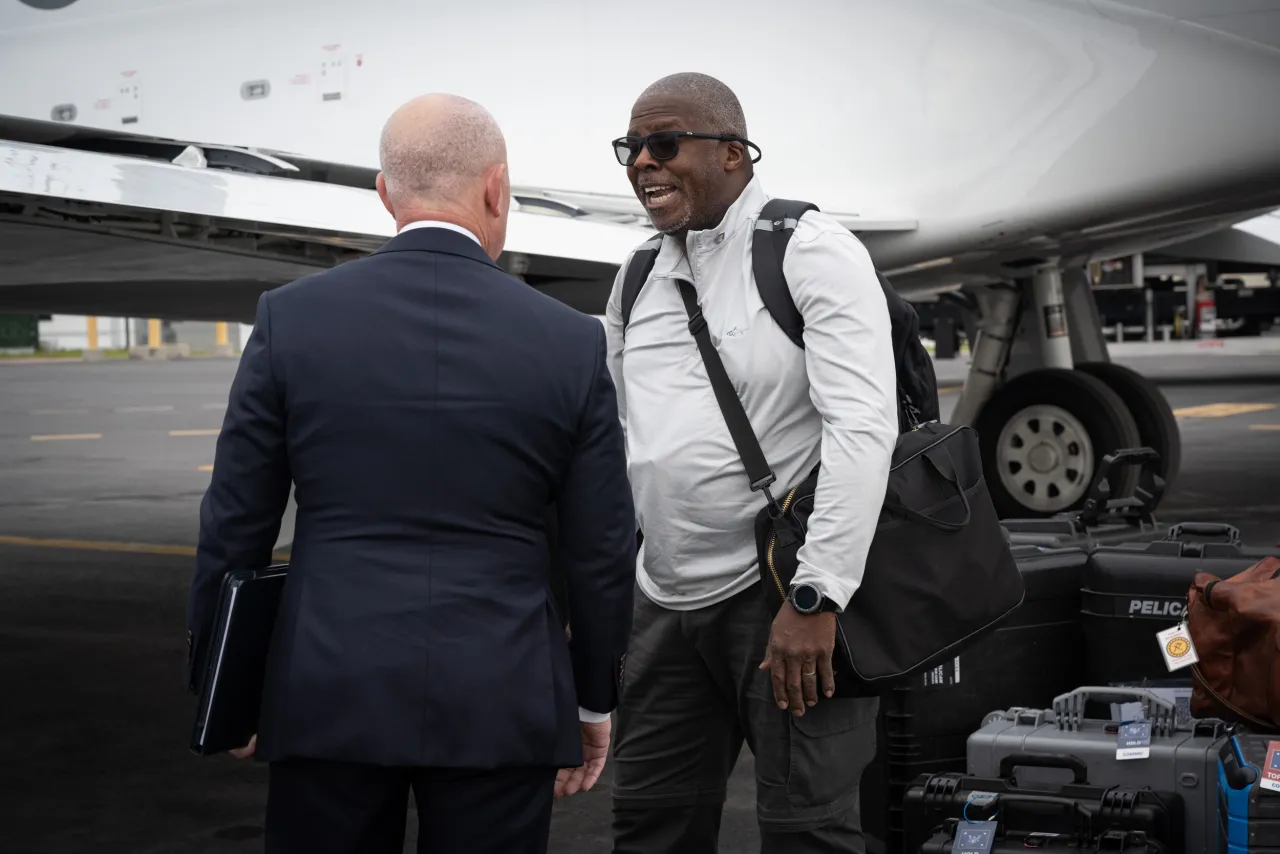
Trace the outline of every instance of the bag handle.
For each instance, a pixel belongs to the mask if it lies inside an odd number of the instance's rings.
[[[747,415],[710,337],[705,319],[697,300],[696,292],[691,283],[683,280],[676,280],[689,319],[688,327],[695,340],[724,419],[746,470],[753,491],[763,491],[768,502],[770,517],[779,519],[783,513],[768,488],[777,479],[763,453]]]
[[[924,452],[923,456],[928,460],[944,479],[956,487],[957,493],[964,507],[965,513],[963,522],[954,523],[932,517],[898,503],[896,492],[893,496],[894,501],[885,501],[884,506],[887,510],[904,515],[908,519],[946,531],[959,531],[966,527],[971,520],[971,508],[951,458],[949,449],[933,447]],[[939,459],[939,455],[945,455],[945,459]]]

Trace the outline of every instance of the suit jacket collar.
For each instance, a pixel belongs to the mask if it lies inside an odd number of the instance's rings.
[[[410,251],[439,252],[472,259],[500,270],[502,269],[485,253],[484,249],[468,236],[448,229],[431,227],[403,230],[373,253],[378,254],[387,252]]]

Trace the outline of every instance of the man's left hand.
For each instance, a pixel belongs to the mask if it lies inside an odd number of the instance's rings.
[[[789,602],[784,602],[772,624],[768,648],[760,670],[770,669],[775,698],[780,708],[789,708],[795,716],[803,716],[806,705],[812,706],[817,704],[819,681],[825,696],[830,697],[834,694],[834,679],[831,659],[834,648],[836,614],[829,612],[804,615],[796,611]]]
[[[256,734],[251,737],[249,742],[245,747],[232,749],[229,751],[232,756],[241,760],[249,758],[253,756],[256,750]]]

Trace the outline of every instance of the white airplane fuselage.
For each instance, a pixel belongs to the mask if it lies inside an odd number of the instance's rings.
[[[912,222],[915,229],[868,232],[868,244],[884,269],[930,262],[951,269],[1031,249],[1038,256],[1120,253],[1166,237],[1167,230],[1144,231],[1144,221],[1159,217],[1215,227],[1280,202],[1280,115],[1273,109],[1280,86],[1280,51],[1105,0],[799,0],[785,5],[751,0],[732,6],[692,0],[666,11],[598,0],[453,4],[381,0],[0,0],[0,113],[134,132],[296,153],[317,159],[376,167],[377,136],[388,113],[422,91],[451,91],[473,98],[492,110],[508,136],[513,184],[626,197],[631,190],[607,143],[625,132],[631,104],[646,85],[666,73],[694,69],[717,76],[738,92],[751,136],[764,152],[757,170],[768,191],[876,222]],[[1182,15],[1231,7],[1222,0],[1170,3]]]

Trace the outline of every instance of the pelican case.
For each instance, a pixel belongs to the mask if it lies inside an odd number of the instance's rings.
[[[955,773],[920,776],[903,798],[906,821],[906,851],[913,852],[926,845],[930,836],[946,828],[946,820],[958,820],[967,825],[995,820],[1001,835],[1030,834],[1071,838],[1090,847],[1104,831],[1139,832],[1171,852],[1183,852],[1185,825],[1182,799],[1174,792],[1142,787],[1100,785],[1089,781],[1087,765],[1080,758],[1064,755],[1026,754],[1008,754],[1001,759],[997,776],[973,776]],[[1068,770],[1072,778],[1068,784],[1030,784],[1014,778],[1016,770],[1036,767]]]
[[[1191,685],[1190,668],[1169,672],[1156,639],[1157,633],[1184,620],[1189,592],[1197,572],[1207,572],[1224,579],[1240,573],[1273,551],[1241,545],[1239,530],[1225,524],[1188,522],[1171,527],[1164,538],[1153,542],[1095,546],[1091,551],[1082,590],[1082,625],[1087,651],[1086,682],[1114,686],[1154,679],[1172,685]],[[1192,537],[1219,537],[1218,542],[1195,542]]]
[[[1021,708],[991,714],[982,728],[969,737],[967,748],[967,774],[995,778],[1008,755],[1036,754],[1075,758],[1087,768],[1087,780],[1091,785],[1145,788],[1181,796],[1186,854],[1215,854],[1217,843],[1217,789],[1219,754],[1228,737],[1226,725],[1216,720],[1196,721],[1189,730],[1178,729],[1174,703],[1147,690],[1085,686],[1056,699],[1051,710]],[[1101,704],[1138,702],[1141,716],[1152,724],[1148,758],[1117,759],[1119,721],[1090,715],[1090,702]],[[1019,781],[1025,786],[1051,782],[1063,773],[1054,769],[1029,767],[1019,770]]]
[[[879,750],[862,778],[861,797],[863,827],[871,854],[903,854],[902,793],[920,774],[965,770],[967,739],[993,708],[1007,708],[1012,705],[1049,705],[1055,697],[1081,684],[1084,660],[1079,621],[1080,591],[1087,554],[1083,549],[1014,545],[1011,550],[1023,577],[1025,593],[1023,602],[997,630],[951,661],[916,676],[912,683],[881,695],[877,725]]]
[[[1217,829],[1220,854],[1277,854],[1280,850],[1280,792],[1264,789],[1259,783],[1272,741],[1280,741],[1280,733],[1256,734],[1241,730],[1226,741],[1219,754]],[[1280,755],[1273,759],[1273,765],[1280,764]]]

